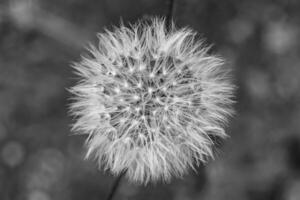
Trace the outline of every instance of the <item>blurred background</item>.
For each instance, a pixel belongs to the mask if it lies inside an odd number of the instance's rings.
[[[231,138],[220,144],[214,160],[181,179],[173,179],[171,183],[142,186],[135,185],[123,180],[115,199],[166,200],[296,200],[300,200],[300,65],[300,0],[176,0],[174,16],[178,27],[188,26],[199,32],[210,43],[214,44],[213,51],[225,57],[229,66],[233,69],[237,90],[236,116],[231,120],[227,131]],[[71,62],[80,60],[80,56],[88,42],[96,42],[96,33],[119,23],[121,18],[125,23],[156,15],[163,16],[167,9],[167,0],[50,0],[0,0],[0,200],[104,200],[115,178],[109,174],[98,170],[96,164],[91,160],[83,160],[86,150],[83,145],[85,138],[81,136],[73,136],[70,130],[71,119],[68,115],[67,107],[70,95],[66,90],[77,81],[70,66]]]

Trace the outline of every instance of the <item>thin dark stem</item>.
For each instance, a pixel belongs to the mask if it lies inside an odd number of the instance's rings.
[[[171,30],[173,16],[174,10],[174,1],[176,0],[168,0],[168,10],[166,16],[166,27],[168,31]]]
[[[114,182],[109,194],[107,198],[107,200],[112,200],[115,194],[122,179],[125,174],[126,174],[127,170],[124,170],[124,171],[120,173],[116,180]]]

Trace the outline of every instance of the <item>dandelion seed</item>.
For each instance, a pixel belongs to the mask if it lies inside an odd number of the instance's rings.
[[[141,98],[137,95],[135,95],[134,94],[133,99],[137,101],[138,100]]]
[[[146,69],[146,65],[145,64],[141,64],[139,68],[140,72],[141,71],[145,69]]]
[[[137,85],[138,88],[142,88],[142,83],[140,81]]]
[[[149,75],[150,78],[154,78],[155,76],[155,75],[152,71]]]
[[[120,93],[120,89],[117,87],[116,86],[115,91],[116,93]]]
[[[129,86],[128,82],[126,81],[125,81],[123,86],[126,88],[130,87]]]
[[[228,118],[233,113],[231,108],[232,102],[233,86],[230,82],[222,64],[223,60],[207,53],[208,49],[202,42],[196,40],[194,32],[187,28],[176,30],[174,27],[167,31],[163,20],[154,19],[149,23],[140,22],[128,28],[122,25],[114,30],[99,34],[99,46],[90,48],[91,56],[74,65],[75,69],[81,78],[80,82],[69,90],[74,94],[74,101],[71,105],[71,112],[76,118],[73,128],[76,132],[87,134],[88,156],[94,156],[97,160],[100,167],[108,170],[115,174],[120,174],[123,170],[127,170],[126,176],[133,181],[143,183],[154,182],[160,180],[168,181],[173,176],[177,177],[186,174],[189,168],[193,168],[212,156],[213,146],[212,137],[225,137],[224,127]]]
[[[151,94],[153,93],[153,88],[151,87],[148,88],[148,93]]]

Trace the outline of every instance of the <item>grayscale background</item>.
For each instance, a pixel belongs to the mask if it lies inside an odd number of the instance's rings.
[[[231,137],[219,143],[215,159],[181,179],[173,179],[171,183],[142,186],[135,185],[123,180],[115,199],[126,200],[256,200],[300,200],[300,32],[300,0],[176,0],[174,16],[178,27],[189,26],[214,45],[212,51],[221,54],[233,70],[235,82],[238,87],[236,94],[236,115],[231,120],[227,131]],[[66,90],[77,81],[70,66],[71,62],[80,60],[80,54],[84,52],[84,47],[89,41],[96,42],[96,33],[119,23],[121,19],[126,23],[156,15],[163,16],[167,9],[167,0],[0,0],[0,200],[104,200],[115,178],[109,174],[98,170],[96,164],[91,160],[85,160],[84,136],[74,136],[70,131],[71,119],[68,115],[67,107],[70,95]]]

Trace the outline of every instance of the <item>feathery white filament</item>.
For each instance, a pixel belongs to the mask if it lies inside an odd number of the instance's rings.
[[[185,29],[166,31],[164,21],[159,19],[154,19],[149,23],[138,23],[128,28],[123,25],[113,31],[98,34],[99,40],[99,46],[90,46],[89,51],[92,56],[83,58],[81,62],[75,64],[74,67],[82,80],[70,90],[74,95],[74,101],[71,106],[71,112],[77,118],[72,128],[77,131],[88,135],[87,143],[88,147],[87,156],[94,155],[97,159],[100,166],[110,170],[113,174],[118,174],[127,169],[127,177],[132,180],[143,183],[160,180],[169,180],[171,176],[180,176],[187,172],[188,168],[199,164],[212,155],[212,142],[211,137],[225,137],[224,126],[231,111],[233,86],[229,82],[226,71],[222,69],[222,59],[207,54],[208,49],[200,42],[195,39],[195,33],[189,29]]]

